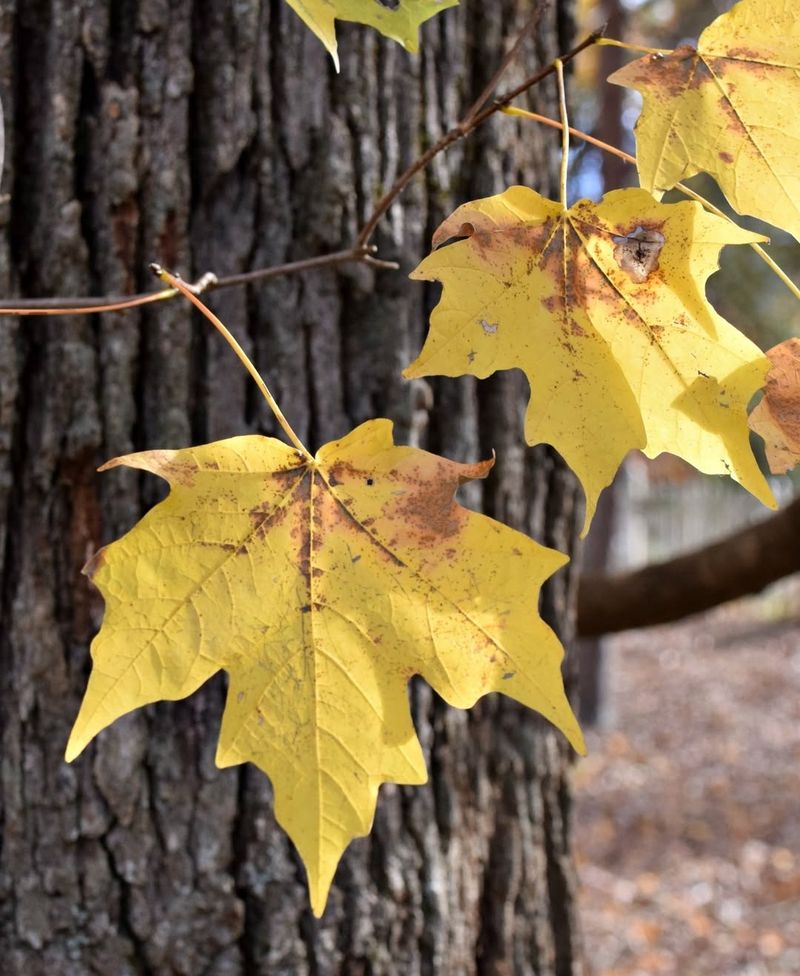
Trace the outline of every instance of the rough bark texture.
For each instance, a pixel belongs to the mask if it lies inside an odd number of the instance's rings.
[[[383,788],[372,837],[356,842],[343,860],[325,919],[311,918],[298,858],[273,820],[269,782],[253,767],[217,771],[212,763],[225,683],[216,679],[190,700],[153,706],[117,722],[71,767],[61,757],[88,670],[88,645],[103,608],[79,569],[92,550],[130,527],[161,490],[155,481],[125,470],[96,476],[97,462],[134,449],[181,446],[250,431],[275,432],[273,420],[228,348],[182,304],[176,302],[139,313],[0,322],[0,968],[5,976],[316,974],[489,975],[578,974],[569,847],[568,749],[562,739],[535,716],[494,695],[468,714],[444,707],[421,683],[412,686],[413,707],[432,776],[424,789]],[[122,293],[150,286],[146,263],[154,259],[186,273],[235,272],[345,246],[378,192],[482,87],[531,4],[522,0],[467,0],[427,25],[418,59],[361,28],[341,28],[342,73],[337,77],[321,47],[282,0],[0,0],[0,86],[8,132],[0,252],[1,294],[36,296]],[[499,452],[491,482],[472,488],[467,500],[562,549],[572,547],[574,482],[550,451],[522,449],[524,383],[519,376],[408,386],[398,374],[419,347],[434,289],[360,267],[308,274],[213,296],[213,305],[251,350],[301,437],[316,446],[371,416],[394,417],[399,441],[411,439],[462,460]],[[378,234],[381,253],[409,270],[425,249],[431,230],[450,206],[522,178],[551,192],[557,140],[503,118],[436,162],[396,206]],[[570,45],[567,1],[550,6],[522,65],[531,70]],[[562,573],[544,595],[545,613],[563,634],[570,598],[570,574]],[[541,111],[555,112],[552,85],[533,100]]]

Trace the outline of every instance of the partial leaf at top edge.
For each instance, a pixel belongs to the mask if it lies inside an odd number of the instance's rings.
[[[460,0],[399,0],[391,5],[378,0],[287,0],[287,2],[322,42],[331,55],[338,71],[339,66],[335,25],[335,20],[350,21],[370,26],[399,43],[412,53],[418,50],[420,26],[441,11],[457,5]]]
[[[696,49],[685,45],[664,56],[652,54],[624,66],[609,77],[610,82],[638,90],[645,101],[636,129],[637,163],[641,185],[657,195],[701,171],[713,175],[735,211],[757,217],[800,238],[800,14],[798,0],[743,0],[719,17],[702,33]]]

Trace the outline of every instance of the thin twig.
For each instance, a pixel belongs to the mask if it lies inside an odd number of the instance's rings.
[[[547,5],[547,0],[542,0],[536,4],[533,12],[521,31],[513,45],[506,54],[499,66],[481,93],[462,118],[461,125],[468,124],[480,111],[488,101],[510,66],[514,62],[526,39],[533,34]]]
[[[377,268],[397,270],[399,266],[394,262],[380,260],[374,257],[371,248],[354,247],[350,249],[279,265],[218,278],[212,273],[206,273],[193,285],[184,285],[197,295],[222,289],[304,271],[352,262],[364,263]],[[157,291],[130,296],[103,298],[83,298],[71,299],[53,298],[16,300],[14,307],[0,307],[0,315],[52,315],[83,314],[123,310],[173,298],[179,293],[174,288],[168,288]]]
[[[467,121],[463,120],[431,146],[428,150],[406,169],[377,204],[372,215],[359,233],[357,244],[363,246],[368,244],[379,222],[414,176],[426,167],[432,159],[451,145],[467,136],[490,117],[501,110],[516,98],[555,72],[555,61],[527,78],[515,88],[488,105]],[[559,59],[563,65],[568,63],[584,50],[597,42],[602,35],[604,27],[591,34],[571,50]]]
[[[543,4],[540,3],[487,86],[459,123],[435,143],[402,173],[378,203],[357,236],[356,242],[351,248],[293,262],[217,278],[209,272],[196,285],[187,286],[194,294],[263,281],[281,276],[349,263],[361,263],[375,268],[397,270],[398,263],[377,258],[370,241],[379,222],[416,174],[426,168],[433,158],[468,135],[515,99],[555,72],[555,62],[529,76],[516,87],[487,105],[485,103],[518,53],[523,42],[538,22]],[[18,299],[13,306],[0,307],[0,315],[14,315],[18,316],[83,314],[117,311],[172,299],[178,292],[171,287],[156,292],[109,298],[72,298]],[[558,60],[565,65],[602,37],[604,28],[593,32]]]

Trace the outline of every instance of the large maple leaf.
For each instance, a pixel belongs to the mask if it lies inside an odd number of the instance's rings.
[[[133,454],[107,463],[151,471],[169,481],[172,492],[121,539],[102,549],[86,568],[106,600],[105,620],[92,646],[93,670],[67,749],[71,761],[101,729],[134,708],[157,700],[185,698],[222,668],[231,678],[216,757],[220,767],[251,760],[271,777],[277,818],[292,838],[306,864],[313,909],[321,915],[338,860],[351,839],[369,832],[380,783],[420,784],[426,780],[425,761],[410,718],[407,682],[419,673],[452,705],[467,708],[487,692],[499,691],[543,713],[582,751],[583,739],[564,692],[560,669],[563,651],[551,629],[536,616],[537,587],[567,560],[511,528],[458,506],[452,498],[460,482],[486,476],[493,462],[461,465],[417,449],[393,446],[390,421],[370,421],[320,450],[313,462],[276,439],[247,435],[194,448]]]
[[[418,35],[421,24],[442,11],[458,4],[459,0],[396,0],[391,4],[378,0],[286,0],[292,8],[323,43],[333,58],[338,71],[339,67],[335,26],[336,19],[361,23],[375,28],[387,37],[397,41],[414,54],[418,49]]]
[[[568,210],[525,187],[513,187],[499,195],[463,205],[439,227],[434,237],[435,252],[423,260],[411,277],[444,283],[442,299],[432,314],[430,332],[419,357],[405,372],[406,377],[471,374],[483,378],[500,369],[522,368],[530,380],[532,394],[524,425],[528,443],[550,442],[579,476],[587,495],[587,528],[600,492],[610,481],[628,450],[640,447],[650,458],[666,451],[679,455],[704,472],[729,474],[767,505],[775,502],[747,441],[746,405],[754,392],[761,387],[769,362],[754,344],[715,312],[705,298],[705,281],[716,268],[722,245],[762,239],[704,211],[698,203],[659,204],[644,189],[613,190],[598,205],[584,199]]]
[[[607,80],[640,91],[644,99],[643,111],[636,127],[637,163],[642,186],[657,195],[701,171],[713,175],[733,207],[740,213],[757,216],[800,237],[800,9],[796,0],[743,0],[712,23],[700,36],[697,48],[685,46],[665,55],[649,55],[620,68]]]

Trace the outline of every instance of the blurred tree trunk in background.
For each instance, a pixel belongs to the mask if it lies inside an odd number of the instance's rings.
[[[432,776],[426,788],[383,787],[372,837],[354,843],[341,865],[325,919],[316,923],[308,910],[303,869],[273,817],[269,781],[252,766],[216,771],[213,760],[225,686],[219,677],[188,701],[151,706],[116,723],[71,767],[61,757],[89,668],[88,644],[101,619],[101,600],[78,571],[92,551],[129,528],[162,491],[156,481],[129,470],[96,475],[99,461],[136,449],[172,447],[276,428],[258,393],[225,344],[180,301],[139,312],[0,321],[0,953],[3,976],[324,974],[465,975],[579,974],[570,853],[569,751],[564,740],[536,716],[495,695],[468,714],[444,707],[422,683],[412,685],[413,708]],[[154,259],[187,275],[233,273],[347,246],[377,195],[416,154],[452,124],[489,78],[533,4],[519,0],[465,0],[427,25],[417,59],[365,28],[340,29],[342,72],[337,76],[318,42],[283,2],[188,0],[0,0],[0,86],[7,126],[0,274],[4,296],[118,294],[154,287],[145,266]],[[323,271],[214,295],[211,303],[252,353],[301,437],[314,448],[373,415],[395,418],[399,443],[412,439],[462,461],[499,453],[491,481],[471,488],[470,502],[563,550],[571,549],[575,524],[573,479],[550,451],[523,449],[521,417],[528,387],[517,373],[476,385],[468,380],[409,386],[398,375],[419,347],[436,289],[409,282],[405,275],[426,250],[431,230],[452,206],[521,179],[552,195],[557,137],[501,117],[436,163],[408,190],[378,234],[381,257],[399,259],[402,272],[376,274],[363,266]],[[549,5],[519,69],[529,72],[570,46],[570,2]],[[545,590],[544,613],[564,637],[573,578],[565,571]],[[541,111],[558,114],[551,82],[530,101]]]
[[[612,46],[604,46],[594,51],[597,65],[596,90],[600,92],[597,119],[593,134],[611,146],[623,147],[625,143],[622,112],[625,89],[619,86],[606,84],[605,79],[628,60],[628,51]],[[601,636],[579,640],[576,649],[580,657],[579,678],[580,721],[588,725],[595,725],[601,720],[605,694],[607,660]],[[590,533],[584,545],[582,565],[592,573],[600,573],[609,566],[612,542],[618,516],[616,500],[618,490],[613,483],[601,496]],[[603,193],[635,183],[635,169],[611,153],[601,152],[601,173]],[[620,0],[600,0],[600,21],[606,24],[606,35],[611,38],[625,40],[627,16]]]

